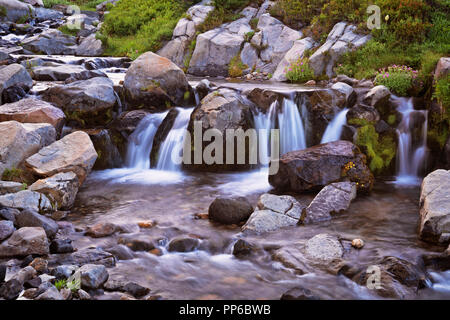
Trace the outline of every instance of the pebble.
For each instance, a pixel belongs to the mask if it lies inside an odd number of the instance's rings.
[[[364,241],[360,239],[354,239],[352,242],[352,247],[356,248],[357,249],[362,249],[364,246]]]

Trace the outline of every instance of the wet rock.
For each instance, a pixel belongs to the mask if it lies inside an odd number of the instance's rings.
[[[35,98],[26,98],[15,103],[0,105],[0,121],[15,121],[23,123],[46,123],[50,124],[55,128],[57,132],[60,132],[65,122],[65,115],[61,110],[46,102]]]
[[[67,279],[73,275],[78,269],[78,267],[74,265],[62,265],[54,268],[51,273],[57,280],[66,279]]]
[[[294,197],[290,196],[282,195],[284,196],[279,196],[271,194],[264,194],[259,198],[257,206],[259,210],[270,210],[280,214],[286,215],[294,219],[300,219],[304,206],[299,203]]]
[[[191,238],[187,237],[179,237],[181,238],[176,238],[170,241],[170,242],[168,246],[168,250],[171,252],[189,252],[193,251],[198,247],[200,243],[198,239]]]
[[[20,1],[14,0],[0,0],[0,6],[4,8],[5,12],[4,13],[7,20],[8,21],[16,22],[21,19],[25,17],[33,16],[34,12],[34,8],[30,5]]]
[[[339,240],[334,236],[327,234],[319,234],[312,238],[307,241],[305,247],[305,255],[310,259],[317,262],[330,262],[343,256],[344,250]]]
[[[35,258],[30,264],[30,266],[34,268],[39,274],[47,273],[48,271],[48,261],[44,259],[40,258]]]
[[[2,195],[10,193],[15,193],[20,191],[23,190],[23,185],[24,184],[15,182],[7,181],[0,181],[0,195]]]
[[[80,288],[77,292],[77,294],[80,300],[90,300],[92,299],[90,295],[85,291],[81,289]]]
[[[32,254],[35,255],[45,255],[49,253],[49,246],[46,234],[44,229],[39,227],[25,227],[17,230],[6,240],[0,244],[0,257],[5,257],[24,256]]]
[[[352,242],[352,247],[354,247],[356,249],[362,249],[364,246],[364,241],[361,239],[354,239]]]
[[[42,93],[42,98],[47,101],[54,104],[63,110],[67,116],[67,119],[82,127],[89,126],[104,125],[110,123],[113,119],[113,113],[119,104],[119,101],[113,87],[113,83],[109,78],[101,77],[97,77],[86,80],[76,81],[66,85],[57,85],[49,88]]]
[[[89,248],[87,249],[81,249],[77,251],[70,254],[60,254],[53,256],[49,259],[49,265],[52,266],[60,264],[73,265],[82,266],[80,265],[91,264],[103,265],[109,267],[115,266],[116,261],[113,255],[98,248]]]
[[[2,219],[10,221],[14,223],[15,223],[15,216],[21,212],[17,209],[11,208],[0,208],[0,219]]]
[[[54,210],[49,199],[44,195],[34,191],[24,190],[19,192],[0,196],[0,205],[7,207],[23,210],[25,209],[40,212],[50,212]]]
[[[259,88],[255,88],[248,93],[247,94],[247,98],[255,104],[259,109],[265,113],[267,113],[274,102],[278,101],[282,98],[280,94],[270,90],[266,90]]]
[[[112,122],[109,126],[113,131],[116,131],[126,138],[130,137],[136,129],[139,124],[146,116],[150,114],[150,112],[145,110],[133,110],[131,111],[123,112],[117,119]]]
[[[109,275],[107,270],[106,270],[105,266],[101,265],[88,264],[83,266],[79,269],[81,276],[81,284],[82,288],[93,289],[97,289],[101,287],[108,279]]]
[[[64,137],[60,140],[41,150],[36,154],[26,160],[26,164],[31,170],[35,174],[42,177],[49,177],[61,172],[74,172],[77,176],[80,184],[82,184],[87,176],[90,172],[97,158],[97,154],[91,140],[87,134],[81,131],[77,131]]]
[[[126,100],[129,108],[138,109],[143,107],[152,110],[163,110],[167,109],[167,104],[172,105],[183,106],[194,105],[194,96],[191,88],[183,71],[168,59],[159,56],[151,52],[147,52],[141,56],[132,63],[125,76],[124,85]]]
[[[58,224],[53,220],[42,215],[33,210],[25,209],[16,216],[16,225],[21,228],[24,227],[40,227],[44,229],[47,235],[47,237],[52,238],[55,236],[59,228]]]
[[[72,240],[68,239],[56,239],[52,241],[50,245],[50,252],[54,254],[70,253],[75,251],[72,245]]]
[[[355,119],[359,120],[363,120],[369,122],[375,123],[379,121],[380,121],[380,115],[378,111],[373,107],[368,106],[360,104],[359,104],[350,109],[350,110],[347,115],[348,122],[349,121],[351,121]]]
[[[102,41],[98,39],[97,39],[95,34],[91,34],[83,40],[77,48],[75,52],[76,55],[81,56],[100,56],[102,55],[104,50],[103,51]]]
[[[101,170],[121,167],[123,163],[122,157],[119,149],[121,145],[115,142],[114,137],[111,130],[105,129],[87,129],[89,130],[84,130],[90,137],[99,156],[93,168],[95,170]]]
[[[241,257],[249,255],[255,250],[254,245],[251,244],[245,240],[241,239],[237,240],[233,247],[233,255],[237,257]]]
[[[442,170],[436,170],[428,175],[423,181],[421,191],[420,204],[420,238],[426,241],[444,243],[448,243],[450,240],[450,195],[448,191],[450,187],[450,171]]]
[[[95,225],[87,228],[86,235],[87,235],[93,238],[100,238],[107,237],[113,234],[117,231],[117,227],[115,224],[109,223],[98,223]]]
[[[355,104],[357,99],[357,95],[353,88],[349,85],[345,83],[341,82],[336,82],[338,83],[333,84],[331,88],[345,94],[346,100],[346,107],[352,108],[354,104]]]
[[[391,96],[389,89],[384,86],[380,85],[375,87],[374,87],[368,92],[364,98],[363,102],[379,110],[384,108],[384,107],[388,102]]]
[[[0,284],[2,284],[4,282],[6,274],[7,268],[8,267],[4,264],[0,264]]]
[[[214,90],[215,85],[208,80],[203,78],[195,88],[197,92],[199,100],[200,101],[210,93]]]
[[[374,178],[366,164],[366,157],[353,143],[346,141],[337,141],[298,151],[291,152],[281,156],[279,163],[279,171],[274,175],[269,176],[269,181],[271,185],[280,190],[290,190],[296,192],[313,191],[335,182],[344,181],[356,182],[358,187],[358,191],[370,191],[374,182]]]
[[[82,66],[78,65],[65,64],[61,65],[43,66],[36,67],[32,69],[31,74],[33,79],[39,81],[65,81],[70,78],[72,82],[79,80],[86,80],[97,77],[105,77],[107,75],[100,71],[96,70],[87,70]]]
[[[60,31],[55,29],[50,29],[34,36],[24,39],[22,43],[23,48],[34,53],[44,54],[49,55],[73,55],[77,47],[76,44],[76,38],[72,36],[64,34]]]
[[[31,280],[37,276],[37,272],[36,271],[32,266],[26,266],[26,267],[20,270],[10,278],[13,279],[14,279],[18,281],[23,285],[26,282],[30,280]]]
[[[138,284],[131,282],[123,286],[123,291],[127,292],[128,293],[137,298],[143,297],[143,296],[147,295],[150,291],[150,289],[143,287]]]
[[[155,249],[155,243],[153,239],[148,239],[150,238],[146,237],[140,236],[142,237],[123,237],[119,238],[118,243],[124,245],[133,251],[149,251],[153,249]]]
[[[29,189],[46,195],[56,209],[61,210],[67,210],[71,209],[75,201],[76,196],[78,192],[79,185],[79,181],[77,175],[72,172],[62,172],[48,178],[39,180],[32,184]]]
[[[209,218],[214,221],[224,224],[237,224],[248,219],[253,211],[253,207],[245,197],[241,197],[227,198],[220,197],[215,199],[212,203],[209,208]]]
[[[302,287],[296,287],[289,290],[282,295],[281,300],[321,300],[318,296],[314,295],[310,290]]]
[[[0,221],[0,241],[2,241],[6,239],[11,235],[12,235],[15,230],[13,222],[9,221]]]
[[[15,87],[11,87],[4,89],[1,95],[1,99],[2,103],[13,103],[18,101],[25,97],[27,94],[23,87],[17,86],[13,86]]]
[[[329,220],[331,219],[333,214],[339,213],[348,209],[351,203],[357,197],[357,188],[356,183],[348,182],[340,182],[331,184],[322,189],[320,192],[305,210],[301,221],[306,224]]]
[[[104,250],[112,254],[119,260],[130,260],[134,258],[133,251],[126,246],[124,245],[116,245],[112,247]]]
[[[270,210],[260,210],[254,212],[250,217],[245,225],[242,227],[242,231],[244,232],[248,231],[260,234],[263,233],[277,230],[281,228],[290,226],[294,226],[298,224],[298,219],[295,219],[285,214],[281,214]]]
[[[65,300],[64,298],[55,286],[52,286],[43,293],[36,297],[36,300]]]
[[[18,280],[12,279],[3,284],[0,288],[0,297],[2,297],[7,300],[12,300],[17,298],[22,291],[23,290],[23,286]]]

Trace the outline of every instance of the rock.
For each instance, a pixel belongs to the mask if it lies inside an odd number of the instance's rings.
[[[72,292],[71,290],[67,288],[64,288],[60,290],[60,293],[64,300],[71,300],[72,296]]]
[[[31,5],[35,7],[44,7],[44,4],[42,0],[20,0],[23,2]]]
[[[224,224],[237,224],[248,219],[253,211],[253,208],[249,202],[245,197],[223,198],[218,197],[212,203],[209,208],[209,218],[214,221]]]
[[[134,259],[133,251],[126,246],[120,244],[104,250],[112,254],[119,260],[129,260]]]
[[[368,106],[361,104],[359,104],[351,108],[347,114],[347,118],[349,122],[353,119],[362,120],[366,120],[364,121],[375,123],[379,122],[381,118],[379,112],[374,107]]]
[[[76,174],[72,172],[62,172],[48,178],[39,180],[32,184],[29,189],[46,195],[56,209],[61,210],[67,210],[71,209],[75,201],[76,196],[78,192],[79,184],[78,178]]]
[[[255,104],[260,110],[267,114],[267,113],[274,102],[279,101],[283,98],[279,93],[270,90],[266,90],[259,88],[255,88],[248,93],[247,94],[247,98]]]
[[[354,247],[356,249],[362,249],[364,246],[364,241],[360,239],[354,239],[352,242],[352,247]]]
[[[98,70],[88,70],[83,67],[84,66],[67,64],[57,65],[45,66],[47,65],[32,68],[31,73],[33,79],[39,81],[65,81],[69,79],[71,82],[79,80],[86,80],[97,77],[107,77],[106,74]]]
[[[254,245],[251,244],[245,240],[241,239],[238,239],[233,246],[233,255],[237,257],[241,257],[246,256],[251,254],[254,249]]]
[[[49,272],[48,271],[48,261],[44,259],[40,258],[35,258],[30,264],[31,267],[35,269],[37,273],[41,274]]]
[[[132,108],[137,109],[144,107],[148,109],[161,110],[166,110],[168,104],[179,106],[186,106],[194,104],[194,96],[191,88],[183,71],[176,65],[166,58],[161,57],[151,52],[147,52],[142,55],[132,63],[125,76],[124,85],[126,100],[128,105],[128,109]]]
[[[4,264],[0,264],[0,284],[2,284],[4,282],[6,274],[7,268],[8,267]]]
[[[384,108],[384,107],[388,102],[391,96],[389,89],[384,86],[380,85],[374,87],[368,92],[364,98],[363,102],[379,110]]]
[[[114,90],[113,83],[109,78],[101,77],[97,77],[86,80],[76,81],[66,85],[59,85],[53,86],[44,91],[42,95],[43,99],[55,105],[63,110],[67,116],[67,119],[74,122],[79,126],[83,127],[88,126],[105,125],[113,120],[113,113],[120,103]]]
[[[131,282],[129,283],[128,283],[121,289],[126,292],[137,298],[143,297],[144,296],[150,292],[150,289],[143,287],[138,284]]]
[[[4,14],[7,21],[15,22],[26,17],[32,18],[34,14],[34,8],[30,5],[20,1],[14,0],[0,0],[0,7],[4,8],[5,11]]]
[[[101,288],[102,285],[107,281],[109,276],[108,272],[105,267],[106,266],[101,265],[87,264],[81,267],[78,271],[80,272],[81,276],[81,284],[82,288],[92,289],[96,289]]]
[[[0,257],[5,257],[24,256],[32,254],[35,255],[45,255],[49,253],[49,247],[46,234],[44,229],[39,227],[25,227],[19,229],[15,231],[9,239],[0,244]]]
[[[2,219],[10,221],[14,223],[15,223],[15,217],[20,211],[16,209],[12,208],[0,208],[0,219]]]
[[[148,237],[122,237],[118,239],[118,244],[120,244],[124,245],[133,251],[149,251],[155,249],[156,247],[154,242],[153,239],[149,239]]]
[[[300,219],[304,206],[299,203],[294,197],[290,196],[282,195],[284,196],[279,196],[271,194],[264,194],[259,198],[257,206],[259,210],[270,210],[280,214],[286,215],[294,219]]]
[[[80,300],[90,300],[92,299],[90,295],[85,291],[81,289],[80,288],[77,292],[77,294]]]
[[[90,172],[97,158],[97,154],[93,145],[88,135],[80,130],[64,137],[60,140],[42,149],[36,154],[26,160],[26,164],[34,174],[43,177],[49,177],[62,172],[73,172],[77,175],[80,185],[83,183],[86,177]]]
[[[102,55],[104,50],[103,51],[102,41],[98,39],[97,39],[95,34],[91,34],[83,40],[77,48],[75,52],[76,56],[100,56]]]
[[[24,285],[25,288],[39,288],[39,287],[42,283],[42,281],[40,277],[36,277],[32,279],[25,282]]]
[[[101,238],[109,236],[113,234],[117,231],[117,227],[115,224],[109,223],[98,223],[95,225],[87,228],[86,235],[87,235],[94,238]]]
[[[322,189],[320,192],[311,203],[304,211],[304,216],[302,216],[302,222],[306,224],[330,220],[332,214],[339,213],[348,209],[351,203],[356,197],[357,190],[356,183],[350,182],[340,182],[331,184]]]
[[[74,265],[62,265],[54,268],[51,273],[57,280],[65,280],[72,276],[78,269],[78,267]]]
[[[438,62],[435,70],[434,75],[435,79],[439,79],[447,76],[450,72],[450,57],[441,57]]]
[[[12,300],[17,298],[22,291],[23,290],[23,286],[18,280],[12,279],[3,284],[0,288],[0,297],[2,297],[7,300]]]
[[[143,110],[133,110],[131,111],[123,112],[118,118],[111,123],[109,127],[114,131],[118,132],[122,135],[127,138],[134,133],[136,129],[139,124],[146,116],[150,115],[150,112]]]
[[[313,69],[316,76],[320,76],[324,73],[331,78],[335,73],[333,69],[336,63],[342,55],[352,49],[361,47],[371,39],[371,35],[360,35],[355,32],[357,27],[353,25],[349,25],[345,22],[338,22],[329,34],[326,41],[309,59],[310,66]]]
[[[21,183],[14,182],[8,181],[0,181],[0,195],[2,195],[10,193],[16,193],[22,190],[23,190],[24,185]]]
[[[196,89],[196,93],[197,91],[199,101],[203,100],[203,98],[207,96],[210,92],[212,92],[214,87],[216,87],[215,85],[208,80],[206,79],[202,79],[198,84],[195,89]]]
[[[65,300],[64,298],[55,286],[51,286],[50,288],[43,293],[36,297],[36,300]]]
[[[74,249],[72,245],[72,240],[68,239],[56,239],[52,241],[50,245],[50,252],[53,254],[58,254],[69,253],[74,252]]]
[[[168,250],[171,252],[188,252],[193,251],[198,247],[199,243],[200,243],[198,239],[186,237],[179,237],[181,238],[176,238],[171,240],[168,246]]]
[[[122,156],[118,147],[119,142],[118,144],[114,139],[114,136],[111,130],[107,129],[88,129],[84,131],[89,135],[99,156],[93,168],[95,170],[101,170],[113,168],[117,168],[122,166],[123,162]]]
[[[2,96],[4,91],[10,88],[15,87],[19,87],[26,91],[28,91],[33,85],[32,79],[26,70],[22,65],[16,64],[11,64],[0,68],[0,96]],[[2,97],[0,98],[0,102],[3,103]]]
[[[50,124],[55,128],[57,132],[60,132],[65,122],[65,115],[61,110],[46,102],[33,98],[26,98],[15,103],[0,105],[0,122],[5,121],[15,121],[23,123],[46,123]]]
[[[76,44],[76,39],[75,37],[64,34],[60,31],[55,29],[50,29],[34,36],[24,39],[21,44],[22,44],[23,48],[27,50],[37,54],[56,55],[74,55],[77,47]]]
[[[442,170],[436,170],[428,175],[422,182],[420,202],[420,228],[419,233],[422,240],[433,242],[446,243],[450,243],[450,195],[448,191],[450,187],[450,171]]]
[[[253,232],[259,234],[263,233],[277,230],[281,228],[290,226],[294,226],[298,224],[298,219],[295,219],[287,215],[278,213],[270,210],[260,210],[254,212],[250,217],[247,222],[242,228],[242,231],[247,231]]]
[[[374,178],[366,164],[366,157],[353,143],[346,141],[337,141],[298,151],[291,152],[281,156],[279,163],[279,171],[274,175],[269,176],[269,181],[271,185],[280,190],[290,190],[296,192],[312,191],[322,188],[331,183],[342,181],[347,181],[356,182],[358,187],[358,191],[370,191],[373,185]]]
[[[339,259],[343,256],[344,250],[339,240],[335,237],[328,234],[319,234],[314,237],[310,239],[306,242],[305,249],[305,255],[310,259],[317,262],[329,263],[335,259]]]
[[[59,228],[58,224],[53,220],[42,215],[34,211],[30,210],[24,210],[17,215],[16,216],[16,225],[21,228],[24,227],[40,227],[44,229],[47,235],[47,237],[52,238],[55,236]]]
[[[345,94],[346,100],[346,107],[350,108],[353,107],[356,102],[357,98],[357,95],[353,88],[349,85],[345,83],[341,82],[336,82],[338,83],[333,84],[331,88]]]
[[[40,149],[49,145],[56,141],[56,131],[54,127],[50,124],[46,123],[23,123],[22,126],[30,133],[35,133],[39,135],[40,137],[40,145],[39,147]]]
[[[56,10],[49,9],[45,8],[35,8],[35,20],[39,22],[41,22],[51,20],[56,21],[60,20],[64,18],[64,14]]]
[[[0,205],[7,207],[14,208],[22,210],[25,209],[31,210],[39,212],[50,212],[54,210],[49,199],[45,195],[35,192],[28,190],[24,190],[17,193],[2,195],[4,196],[0,196]]]
[[[315,80],[310,80],[308,81],[303,85],[308,86],[316,86],[317,84]]]
[[[314,40],[309,37],[303,39],[294,41],[292,48],[287,52],[281,61],[278,65],[273,75],[272,80],[277,81],[287,81],[286,75],[286,70],[290,65],[291,63],[295,62],[300,58],[304,57],[305,52],[313,48],[315,44]]]
[[[341,75],[337,75],[336,80],[336,82],[341,82],[353,87],[354,85],[355,87],[358,83],[358,80],[356,79],[351,78],[344,74],[339,74]]]
[[[11,235],[12,235],[15,230],[13,222],[9,221],[0,221],[0,241],[2,241],[6,239]]]
[[[2,103],[13,103],[18,101],[24,98],[27,94],[25,90],[20,86],[14,86],[12,87],[7,88],[2,92],[1,97]]]
[[[320,300],[320,298],[316,296],[308,289],[307,289],[300,287],[296,287],[289,290],[282,295],[281,300]]]
[[[51,266],[64,264],[81,266],[86,264],[90,264],[103,265],[107,267],[111,267],[115,266],[116,261],[113,255],[104,251],[100,248],[89,248],[85,249],[80,249],[70,254],[60,254],[52,256],[49,260],[49,265]]]

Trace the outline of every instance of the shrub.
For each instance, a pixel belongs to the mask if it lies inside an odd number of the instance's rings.
[[[285,73],[287,79],[292,82],[304,83],[314,78],[314,73],[313,69],[309,66],[309,60],[306,58],[299,58],[297,61],[293,62],[286,68]]]
[[[247,69],[249,67],[241,61],[241,59],[239,54],[232,58],[229,65],[229,71],[228,69],[229,76],[235,78],[240,77],[243,75],[243,71]]]
[[[377,73],[375,79],[375,83],[378,85],[383,85],[390,89],[394,93],[401,96],[406,96],[409,90],[412,89],[415,80],[416,80],[418,75],[418,71],[414,70],[410,67],[406,66],[400,66],[394,65],[384,69],[380,69]]]
[[[437,98],[438,102],[442,104],[446,111],[446,117],[449,121],[450,119],[450,75],[441,78],[436,81],[435,91],[432,98]]]

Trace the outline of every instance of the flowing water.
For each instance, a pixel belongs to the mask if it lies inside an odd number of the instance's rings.
[[[340,140],[342,132],[344,127],[347,123],[347,114],[349,111],[349,109],[344,109],[338,113],[329,125],[324,133],[323,137],[321,141],[322,144],[330,142],[332,142]]]

